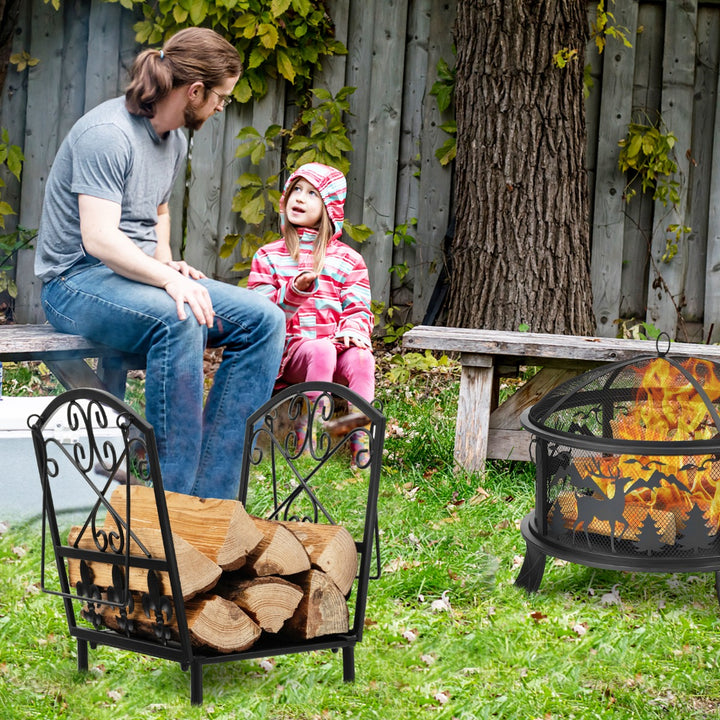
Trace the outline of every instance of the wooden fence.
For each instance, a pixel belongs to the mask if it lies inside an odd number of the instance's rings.
[[[586,57],[595,84],[586,104],[593,251],[592,274],[598,335],[616,335],[618,320],[643,319],[681,339],[720,339],[720,174],[711,171],[720,166],[718,68],[720,60],[720,4],[717,0],[617,1],[612,9],[619,25],[625,26],[632,48],[611,39],[601,56],[591,42]],[[350,221],[370,225],[375,234],[360,248],[369,266],[374,300],[408,310],[407,320],[422,322],[442,267],[443,245],[452,207],[452,171],[439,165],[434,152],[446,140],[435,100],[429,93],[440,57],[452,62],[452,29],[456,0],[331,0],[328,5],[348,54],[328,61],[316,84],[335,92],[343,86],[356,86],[347,123],[353,147],[346,214]],[[42,0],[25,0],[14,49],[40,59],[40,63],[19,74],[11,67],[0,105],[0,127],[8,128],[12,142],[22,146],[26,157],[22,186],[9,179],[4,197],[19,210],[17,221],[29,229],[38,225],[44,183],[57,147],[72,123],[88,108],[123,91],[127,68],[136,53],[131,14],[118,5],[94,0],[63,0],[58,13]],[[238,280],[231,267],[240,257],[221,259],[218,251],[227,233],[243,233],[243,225],[231,206],[239,174],[255,168],[234,156],[237,133],[248,124],[262,132],[273,122],[288,127],[295,115],[290,92],[279,81],[262,101],[242,106],[232,105],[193,137],[187,182],[181,177],[173,197],[173,244],[190,263],[225,281]],[[618,145],[631,119],[654,118],[658,111],[676,137],[682,204],[671,210],[643,195],[626,204],[623,198],[626,177],[617,170]],[[26,250],[18,257],[16,317],[22,321],[42,321],[38,286],[32,272],[33,250]],[[693,228],[670,263],[660,262],[669,223]],[[395,247],[386,232],[416,217],[415,245]],[[278,152],[267,156],[259,170],[270,175],[281,169]],[[411,270],[402,282],[389,268],[405,261]]]

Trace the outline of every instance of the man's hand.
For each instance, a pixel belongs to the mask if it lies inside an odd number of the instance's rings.
[[[205,278],[206,276],[203,272],[191,266],[186,261],[179,261],[169,260],[166,264],[184,276],[195,279]]]
[[[185,311],[185,302],[189,305],[192,312],[199,324],[212,328],[214,321],[214,312],[210,296],[206,288],[201,284],[196,282],[189,271],[200,272],[183,263],[188,271],[188,276],[178,270],[177,278],[173,278],[164,285],[165,291],[176,301],[178,317],[181,321],[187,319],[187,315]],[[200,277],[205,277],[200,273]]]

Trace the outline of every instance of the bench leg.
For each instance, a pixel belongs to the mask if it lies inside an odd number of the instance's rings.
[[[494,368],[492,364],[486,367],[463,364],[460,384],[454,452],[455,465],[469,472],[475,471],[484,472],[488,445],[489,421],[493,400]]]

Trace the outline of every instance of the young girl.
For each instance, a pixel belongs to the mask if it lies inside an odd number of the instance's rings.
[[[260,248],[253,258],[248,286],[266,295],[284,311],[286,316],[286,342],[278,379],[281,383],[290,384],[308,381],[332,381],[345,385],[369,401],[374,398],[375,384],[374,374],[375,366],[370,337],[374,324],[367,267],[361,255],[340,240],[344,218],[344,203],[346,195],[346,179],[338,169],[318,163],[310,163],[302,166],[288,177],[280,202],[280,225],[283,238]]]

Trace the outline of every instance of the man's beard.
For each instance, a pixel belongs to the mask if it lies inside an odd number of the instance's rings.
[[[196,109],[189,102],[184,109],[184,128],[195,131],[201,128],[205,121],[204,119],[200,117]]]

